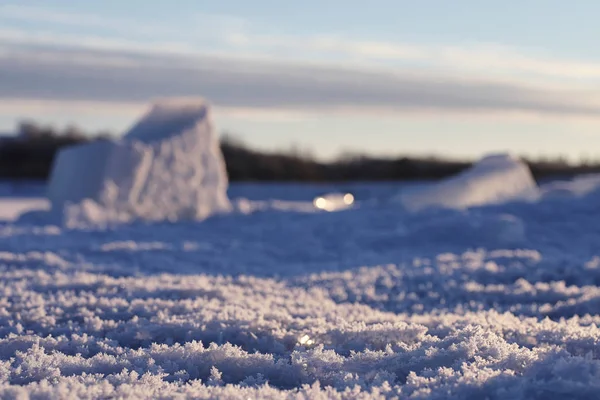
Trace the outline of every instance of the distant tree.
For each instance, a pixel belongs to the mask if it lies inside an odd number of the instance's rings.
[[[247,146],[246,144],[239,136],[227,131],[223,132],[220,136],[220,142],[222,146],[234,147],[241,148],[246,148]]]
[[[37,138],[41,136],[43,131],[38,125],[31,121],[23,121],[18,124],[18,128],[17,133],[18,137],[27,140],[33,139]]]
[[[457,174],[470,166],[471,162],[445,159],[434,155],[417,157],[401,156],[394,158],[375,157],[352,151],[343,152],[332,162],[321,162],[316,159],[312,149],[295,144],[283,150],[270,152],[257,150],[247,145],[239,136],[225,131],[220,137],[220,144],[230,181],[294,181],[411,180],[441,179]],[[115,138],[111,133],[105,131],[90,135],[72,124],[59,131],[51,127],[39,125],[29,120],[24,120],[18,126],[18,140],[3,142],[0,146],[0,178],[19,179],[46,179],[50,173],[53,161],[57,153],[63,147],[95,140],[109,140]],[[578,165],[571,165],[565,157],[540,157],[533,159],[524,158],[536,180],[554,176],[567,176],[581,173],[600,172],[600,164],[597,159],[583,158]]]
[[[73,125],[68,125],[62,133],[62,137],[63,136],[67,139],[77,141],[86,141],[87,139],[86,134],[77,127]]]

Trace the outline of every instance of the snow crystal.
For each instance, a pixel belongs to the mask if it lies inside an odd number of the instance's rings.
[[[505,251],[445,254],[427,263],[433,270],[403,264],[386,267],[366,267],[352,273],[324,274],[312,277],[310,283],[243,277],[162,274],[132,277],[112,277],[104,274],[64,269],[48,269],[37,272],[31,267],[3,269],[0,289],[0,397],[25,396],[96,398],[100,397],[167,398],[187,397],[354,398],[447,398],[527,398],[548,388],[559,394],[583,399],[600,389],[597,378],[600,334],[598,317],[582,316],[589,302],[600,298],[600,291],[589,286],[569,287],[559,282],[538,282],[541,272],[526,265],[539,262],[535,252]],[[46,262],[38,256],[16,254],[1,261],[10,264],[26,260]],[[587,270],[581,269],[581,282],[589,282]],[[523,277],[513,284],[507,281],[516,273]],[[481,308],[494,303],[499,311]],[[349,293],[344,301],[339,298],[340,291]]]
[[[145,117],[130,129],[121,141],[100,141],[68,148],[60,152],[53,168],[47,194],[55,210],[63,210],[68,224],[73,225],[81,221],[97,224],[108,221],[127,222],[133,219],[158,220],[202,219],[214,213],[226,211],[231,208],[226,192],[228,183],[225,167],[213,126],[209,105],[201,100],[180,102],[171,100],[156,103]]]
[[[311,200],[320,193],[346,193],[351,188],[319,189],[293,199],[275,200],[271,195],[235,202],[239,212],[199,222],[135,223],[109,228],[68,229],[15,222],[0,227],[0,398],[91,398],[366,399],[408,398],[421,399],[529,399],[596,398],[600,392],[600,262],[597,200],[591,192],[585,195],[497,205],[460,210],[438,209],[415,213],[399,211],[397,204],[365,200],[365,192],[353,190],[361,204],[341,212],[317,212]]]
[[[492,155],[484,158],[468,170],[457,176],[438,183],[427,185],[423,187],[406,191],[400,195],[400,201],[408,210],[417,211],[432,207],[440,207],[461,209],[470,207],[535,197],[537,193],[537,186],[527,166],[520,161],[508,155]]]

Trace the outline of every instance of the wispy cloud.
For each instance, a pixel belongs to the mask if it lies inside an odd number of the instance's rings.
[[[250,47],[266,54],[276,54],[287,51],[291,54],[300,54],[304,57],[339,59],[345,58],[358,62],[364,61],[373,65],[383,61],[390,65],[396,63],[400,65],[417,66],[429,69],[471,72],[500,77],[504,76],[515,77],[535,77],[539,80],[547,79],[576,81],[593,80],[600,85],[600,62],[569,60],[550,56],[539,49],[517,49],[509,46],[487,43],[460,45],[431,45],[360,40],[332,35],[319,35],[304,37],[293,36],[238,34],[237,41],[240,46]]]
[[[56,49],[64,50],[69,48],[94,51],[106,51],[153,54],[167,56],[171,54],[196,54],[197,50],[185,43],[159,40],[144,41],[84,34],[75,36],[74,35],[41,30],[31,31],[26,31],[18,29],[0,28],[0,50],[5,58],[10,54],[14,55],[31,53],[32,48],[36,48],[43,54],[57,54]]]
[[[89,43],[105,42],[117,49],[143,47],[147,50],[193,52],[219,51],[237,54],[241,52],[258,56],[301,61],[337,60],[367,65],[381,64],[478,74],[485,76],[506,77],[524,77],[528,79],[568,81],[572,83],[582,82],[588,84],[600,85],[600,62],[568,59],[549,54],[540,49],[519,49],[504,45],[491,43],[451,44],[423,44],[366,40],[359,38],[327,34],[303,35],[287,35],[283,32],[277,32],[273,26],[267,34],[263,26],[236,15],[204,13],[192,13],[184,17],[185,30],[160,20],[140,21],[132,18],[110,17],[56,10],[43,7],[16,5],[0,5],[0,22],[23,21],[43,23],[41,28],[20,31],[21,41],[53,40],[62,43],[83,39]],[[53,32],[51,28],[63,25],[109,30],[116,35],[96,37],[86,33],[75,36]],[[16,37],[15,30],[4,24],[4,36],[0,30],[0,40],[10,32]],[[136,40],[142,37],[146,40]]]
[[[600,81],[600,64],[531,56],[503,46],[483,45],[461,47],[440,45],[421,45],[353,40],[339,36],[323,35],[308,37],[260,34],[252,23],[236,16],[205,14],[189,15],[202,28],[185,40],[176,35],[165,34],[149,40],[128,36],[100,36],[88,33],[75,36],[52,29],[52,24],[107,27],[117,32],[139,29],[141,35],[149,29],[144,23],[61,12],[34,7],[0,6],[0,21],[13,19],[43,21],[49,25],[31,30],[7,27],[0,28],[0,95],[4,100],[17,99],[21,101],[145,102],[154,97],[203,95],[222,107],[244,109],[276,109],[287,112],[345,111],[354,110],[402,113],[430,111],[453,113],[518,113],[595,118],[600,114],[600,96],[596,86]],[[211,46],[204,46],[194,38],[211,36],[215,43]],[[173,27],[158,25],[151,28],[170,31]]]
[[[0,59],[0,92],[4,98],[61,100],[70,101],[144,102],[151,98],[170,96],[206,96],[219,106],[246,108],[277,108],[287,110],[336,110],[345,109],[386,110],[396,112],[411,112],[417,110],[431,110],[449,112],[528,112],[545,114],[595,116],[600,114],[600,97],[594,92],[578,91],[532,86],[523,83],[461,78],[449,76],[399,71],[353,69],[212,56],[162,56],[112,51],[61,49],[55,47],[41,52],[37,49],[4,54]]]
[[[235,15],[204,13],[193,13],[185,16],[185,30],[160,20],[142,21],[131,18],[101,16],[33,6],[15,5],[0,5],[0,22],[25,21],[40,23],[42,27],[20,31],[20,41],[52,40],[63,43],[83,39],[89,43],[99,43],[103,41],[117,49],[127,47],[143,47],[147,49],[195,52],[216,51],[235,53],[242,52],[256,56],[267,56],[290,60],[315,61],[324,60],[351,61],[357,64],[374,65],[381,64],[418,67],[434,70],[475,73],[487,76],[507,77],[524,76],[528,78],[564,80],[600,85],[600,62],[581,60],[571,60],[550,55],[539,49],[517,49],[509,46],[488,43],[454,44],[422,44],[365,40],[329,34],[318,34],[306,36],[289,35],[271,30],[268,34],[261,25]],[[111,31],[115,35],[96,37],[84,33],[75,37],[54,32],[51,28],[64,25],[98,29]],[[7,32],[16,37],[15,30],[4,24],[4,33],[0,30],[0,40],[8,38]]]

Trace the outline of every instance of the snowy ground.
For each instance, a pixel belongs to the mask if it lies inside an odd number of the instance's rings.
[[[296,185],[233,185],[229,194],[240,211],[197,223],[134,224],[110,229],[68,229],[3,220],[0,224],[0,398],[44,397],[103,398],[394,398],[443,399],[598,398],[600,392],[600,197],[587,179],[588,191],[582,185],[548,185],[542,201],[475,208],[465,211],[404,212],[394,198],[404,188],[398,184],[324,187]],[[313,197],[332,191],[352,191],[357,201],[355,209],[329,213],[310,209]],[[15,214],[15,207],[44,207],[34,191],[1,188],[0,215]]]

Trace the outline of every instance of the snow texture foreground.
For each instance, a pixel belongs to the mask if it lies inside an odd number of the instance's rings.
[[[128,222],[134,219],[159,220],[203,219],[215,213],[229,210],[230,206],[226,193],[228,181],[224,163],[213,126],[209,105],[202,100],[192,101],[168,100],[156,103],[147,115],[139,122],[119,141],[100,141],[71,147],[61,151],[54,166],[48,190],[48,197],[55,211],[64,215],[65,222],[69,225],[92,223]]]
[[[295,203],[268,203],[274,186],[233,186],[230,190],[246,197],[244,211],[196,222],[133,224],[110,229],[75,229],[18,223],[0,224],[0,363],[0,398],[272,398],[302,398],[529,399],[598,398],[600,391],[600,250],[600,199],[597,188],[582,194],[571,183],[572,195],[550,196],[533,203],[514,203],[461,210],[438,210],[413,214],[400,211],[392,191],[382,186],[330,188],[355,193],[356,207],[342,212],[306,212],[317,194],[310,188],[301,189]]]

